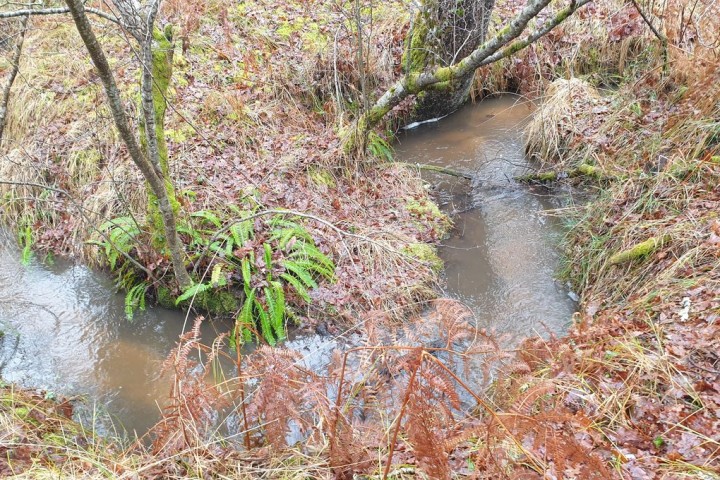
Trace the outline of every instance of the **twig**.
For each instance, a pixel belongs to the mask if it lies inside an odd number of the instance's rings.
[[[33,16],[43,16],[65,14],[70,13],[70,9],[66,7],[56,7],[58,8],[36,9],[28,9],[0,12],[0,19],[5,19],[9,18]],[[122,23],[119,19],[100,10],[99,9],[86,7],[85,11],[124,27]]]
[[[388,162],[392,164],[404,165],[421,170],[444,174],[451,176],[472,180],[473,176],[467,173],[461,172],[444,167],[439,166],[416,163],[398,162]]]

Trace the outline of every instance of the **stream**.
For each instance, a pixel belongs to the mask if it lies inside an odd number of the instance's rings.
[[[553,279],[560,265],[561,253],[558,247],[564,233],[561,221],[548,213],[572,200],[572,191],[553,193],[542,187],[520,185],[512,179],[528,172],[521,130],[534,110],[534,104],[519,97],[508,95],[486,99],[475,105],[470,105],[440,121],[426,123],[405,132],[396,148],[396,161],[441,166],[472,175],[473,181],[436,173],[423,174],[433,187],[438,204],[454,221],[455,229],[439,250],[445,264],[444,279],[446,295],[458,299],[472,309],[480,327],[492,329],[509,337],[508,344],[536,333],[545,337],[548,333],[559,334],[566,330],[576,306],[568,291]]]
[[[563,206],[566,197],[514,183],[511,177],[526,171],[520,128],[533,109],[514,97],[507,96],[483,101],[438,122],[424,124],[401,135],[395,158],[399,161],[443,166],[473,174],[473,181],[436,174],[426,175],[443,209],[454,217],[456,229],[440,250],[446,264],[444,293],[465,303],[474,311],[480,326],[491,328],[517,339],[532,334],[563,333],[576,307],[568,292],[553,279],[560,257],[557,245],[564,231],[559,221],[545,212]],[[99,426],[100,433],[144,432],[158,420],[160,408],[171,387],[169,377],[158,377],[163,361],[177,342],[179,335],[190,327],[183,313],[156,307],[137,313],[133,322],[125,320],[124,295],[117,292],[110,276],[62,260],[50,265],[34,259],[24,266],[13,238],[0,234],[0,376],[4,381],[86,399],[76,413],[81,421]],[[291,339],[288,345],[305,353],[310,368],[335,346],[332,340],[317,335]],[[210,342],[218,333],[212,323],[203,323],[203,341]],[[226,332],[228,325],[216,329]]]

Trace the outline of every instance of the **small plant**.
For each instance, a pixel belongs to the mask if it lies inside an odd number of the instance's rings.
[[[101,225],[98,230],[105,232],[102,241],[90,242],[101,247],[107,259],[111,270],[116,273],[116,282],[119,287],[126,290],[125,302],[125,314],[128,321],[132,321],[135,313],[138,309],[144,311],[146,306],[146,294],[149,287],[146,282],[138,282],[134,269],[125,267],[130,263],[119,262],[123,257],[128,256],[137,245],[137,237],[141,234],[140,229],[132,217],[127,216],[113,219]]]
[[[142,282],[135,285],[127,291],[125,298],[125,314],[128,321],[132,321],[135,313],[138,309],[144,311],[146,307],[146,295],[148,287],[148,283]]]
[[[102,241],[92,242],[104,249],[104,252],[108,260],[111,270],[115,270],[120,257],[128,254],[135,246],[136,237],[140,234],[140,230],[136,222],[132,217],[126,216],[113,219],[101,225],[98,230],[107,232],[106,236]]]
[[[32,250],[33,240],[32,229],[28,224],[22,232],[20,236],[20,244],[23,248],[21,254],[21,262],[23,266],[28,266],[32,258]]]
[[[393,162],[393,150],[389,143],[375,132],[371,132],[368,136],[368,149],[372,155],[376,157],[384,160],[388,162]]]
[[[232,289],[235,285],[244,295],[244,302],[236,318],[238,338],[233,337],[232,342],[251,342],[254,336],[274,345],[286,338],[286,321],[295,315],[287,301],[287,296],[292,294],[308,304],[311,300],[309,290],[317,287],[317,278],[324,278],[330,280],[334,277],[334,263],[318,249],[311,234],[296,220],[278,214],[270,219],[261,233],[256,232],[253,216],[255,212],[232,207],[232,213],[235,218],[231,223],[222,219],[223,215],[216,212],[206,210],[193,213],[190,218],[200,220],[198,225],[186,224],[179,230],[191,239],[191,252],[195,251],[195,259],[200,263],[208,251],[212,253],[210,281],[197,283],[186,290],[177,298],[176,305],[194,298],[201,299],[201,303],[207,303],[205,296],[212,296],[217,289],[226,287]]]

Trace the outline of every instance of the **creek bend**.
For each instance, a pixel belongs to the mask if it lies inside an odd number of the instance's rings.
[[[437,165],[473,173],[473,182],[434,174],[428,175],[443,209],[452,215],[457,229],[439,251],[446,264],[445,293],[464,302],[474,311],[480,326],[491,328],[516,339],[536,333],[562,333],[569,323],[576,305],[553,279],[559,261],[558,242],[563,232],[559,221],[543,213],[562,204],[561,198],[512,183],[512,176],[526,172],[520,128],[532,109],[510,96],[486,100],[477,105],[467,107],[440,122],[425,124],[402,135],[396,153],[397,161]],[[124,295],[116,292],[110,276],[61,260],[51,266],[32,259],[27,266],[20,262],[21,255],[11,237],[0,235],[0,374],[4,381],[88,399],[77,411],[81,421],[108,429],[112,426],[101,418],[112,418],[116,429],[142,434],[156,422],[170,388],[170,378],[157,376],[164,360],[176,344],[181,333],[191,327],[184,313],[156,307],[137,313],[134,322],[125,320]],[[307,368],[318,368],[335,345],[334,340],[316,335],[291,339],[288,344],[305,355]],[[203,322],[202,339],[208,343],[229,326]]]

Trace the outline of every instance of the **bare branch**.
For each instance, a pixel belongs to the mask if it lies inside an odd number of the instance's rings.
[[[58,8],[34,9],[26,9],[2,12],[0,12],[0,19],[4,19],[31,16],[39,16],[58,15],[70,13],[70,9],[66,7],[56,7]],[[122,22],[116,17],[96,8],[85,8],[85,11],[117,24],[123,26]]]

